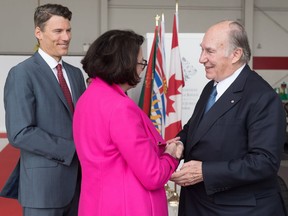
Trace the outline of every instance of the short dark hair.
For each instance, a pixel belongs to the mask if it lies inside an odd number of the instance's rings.
[[[98,77],[100,78],[109,84],[122,84],[127,83],[131,86],[135,86],[140,82],[140,78],[137,72],[138,56],[140,48],[144,41],[144,37],[138,34],[131,30],[109,30],[96,39],[91,45],[88,50],[85,56],[81,62],[83,66],[84,71],[88,74],[88,76],[93,78]]]
[[[46,4],[37,7],[34,14],[34,24],[35,28],[38,27],[43,31],[45,27],[46,22],[53,16],[55,15],[63,17],[69,20],[70,22],[72,17],[72,13],[67,7],[57,4]]]

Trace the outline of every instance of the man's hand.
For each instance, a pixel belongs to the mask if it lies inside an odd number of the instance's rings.
[[[202,161],[198,161],[192,160],[191,161],[184,163],[180,170],[173,173],[170,179],[172,181],[181,186],[187,186],[196,184],[203,181],[202,168]]]

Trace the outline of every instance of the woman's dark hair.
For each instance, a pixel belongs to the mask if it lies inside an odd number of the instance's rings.
[[[85,56],[81,62],[83,66],[84,71],[88,74],[88,76],[93,78],[98,77],[100,78],[109,84],[122,84],[127,83],[131,86],[134,86],[140,82],[140,78],[137,72],[138,56],[140,48],[144,41],[144,37],[135,33],[134,31],[128,30],[109,30],[96,39],[91,45],[88,50]]]
[[[35,28],[38,27],[42,30],[40,31],[44,31],[45,25],[48,20],[53,16],[55,15],[63,17],[69,20],[70,22],[72,17],[72,13],[67,7],[57,4],[44,4],[46,5],[42,5],[36,8],[34,15],[34,22]]]

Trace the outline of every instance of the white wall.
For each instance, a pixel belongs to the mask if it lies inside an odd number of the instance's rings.
[[[14,58],[13,56],[11,59],[11,56],[0,56],[1,73],[0,84],[1,88],[0,89],[0,105],[1,103],[0,110],[0,133],[2,132],[6,132],[5,123],[5,113],[3,99],[3,90],[8,72],[12,66],[13,67],[15,64],[15,62],[24,60],[29,56],[18,56]]]

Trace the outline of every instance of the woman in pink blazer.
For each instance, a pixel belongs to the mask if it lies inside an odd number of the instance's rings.
[[[82,167],[82,180],[79,210],[79,216],[168,216],[167,204],[164,186],[178,165],[178,158],[182,153],[182,146],[176,143],[166,144],[144,112],[124,93],[141,81],[139,76],[147,64],[143,58],[141,46],[144,41],[143,37],[131,31],[111,30],[100,36],[90,47],[82,62],[84,70],[93,80],[77,103],[74,115],[73,130],[77,153]]]

